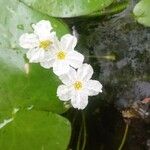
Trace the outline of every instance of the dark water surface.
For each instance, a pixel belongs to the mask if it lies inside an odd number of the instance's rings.
[[[89,104],[85,111],[87,133],[86,150],[117,150],[121,142],[125,127],[125,120],[122,115],[122,110],[131,110],[135,111],[135,117],[128,119],[131,120],[125,145],[123,149],[126,150],[150,150],[150,108],[148,103],[144,104],[140,101],[150,97],[150,28],[147,28],[137,23],[134,19],[130,11],[132,9],[128,8],[126,10],[118,15],[108,17],[88,19],[81,19],[67,20],[70,27],[74,26],[77,35],[79,39],[78,49],[84,54],[86,58],[85,62],[90,63],[95,69],[94,78],[100,81],[103,85],[103,93],[89,99]],[[71,109],[66,115],[72,123],[73,128],[72,139],[69,147],[74,150],[76,150],[79,132],[82,123],[81,113]],[[83,136],[81,140],[82,143]]]

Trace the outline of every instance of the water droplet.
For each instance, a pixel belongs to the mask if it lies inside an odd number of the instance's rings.
[[[27,110],[33,110],[31,109],[35,106],[34,105],[30,105],[32,106],[27,107]]]
[[[12,114],[16,114],[19,110],[19,108],[14,108]]]
[[[13,118],[9,118],[11,119],[6,119],[2,122],[4,123],[0,123],[0,130],[2,128],[12,121],[13,121]]]
[[[24,30],[24,25],[22,24],[18,24],[17,27],[18,29],[23,30]]]

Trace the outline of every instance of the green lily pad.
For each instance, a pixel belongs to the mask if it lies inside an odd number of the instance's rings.
[[[100,11],[95,12],[89,15],[91,17],[105,16],[108,15],[106,16],[110,15],[113,15],[121,12],[125,9],[126,9],[129,4],[129,1],[127,0],[123,0],[125,1],[121,1],[117,2],[117,1],[113,3],[108,7]]]
[[[73,17],[87,15],[94,12],[95,11],[101,10],[110,5],[113,1],[114,0],[20,0],[29,6],[45,14],[48,14],[49,16],[60,17]]]
[[[0,149],[9,150],[66,150],[69,142],[71,130],[70,123],[64,118],[55,114],[49,112],[35,111],[19,111],[14,115],[10,118],[5,119],[5,121],[1,121],[0,124]]]
[[[39,21],[44,19],[46,20],[50,20],[59,37],[64,34],[69,32],[67,26],[62,22],[56,19],[49,17],[38,12],[32,10],[22,3],[15,0],[7,0],[9,1],[0,0],[0,7],[1,11],[0,20],[0,30],[1,34],[0,39],[0,95],[0,111],[5,110],[17,108],[33,107],[33,109],[46,110],[58,113],[62,113],[66,110],[63,103],[57,98],[56,93],[57,88],[60,83],[57,76],[53,74],[52,70],[48,70],[43,68],[38,64],[28,64],[25,56],[26,50],[21,49],[18,44],[18,40],[21,34],[32,31],[31,24]]]
[[[37,64],[27,64],[24,58],[22,53],[17,53],[17,52],[10,49],[0,49],[1,52],[0,57],[0,90],[0,111],[2,110],[6,110],[16,108],[22,108],[33,107],[33,109],[44,110],[52,111],[55,112],[60,113],[64,111],[65,109],[63,103],[57,98],[56,93],[57,88],[60,83],[57,76],[53,74],[53,72],[49,70],[43,68]]]
[[[18,40],[21,34],[28,32],[32,32],[32,27],[30,26],[34,23],[36,23],[41,20],[49,20],[51,23],[53,27],[56,32],[58,37],[60,37],[65,34],[69,32],[68,26],[63,22],[61,20],[50,17],[46,15],[44,15],[38,12],[33,10],[22,3],[17,1],[18,0],[11,0],[3,1],[5,0],[0,0],[0,8],[1,12],[0,19],[0,30],[2,34],[2,35],[0,38],[0,47],[10,48],[15,49],[19,49]],[[7,41],[7,46],[6,43],[6,42],[3,41]]]
[[[133,11],[134,14],[138,22],[146,26],[149,26],[150,28],[150,0],[143,0],[141,1],[137,4],[136,5]]]

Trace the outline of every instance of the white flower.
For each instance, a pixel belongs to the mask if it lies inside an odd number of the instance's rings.
[[[91,78],[93,74],[93,68],[90,66],[92,65],[84,64],[76,71],[75,69],[71,68],[70,69],[69,73],[61,76],[59,78],[62,80],[63,84],[64,85],[60,85],[57,90],[57,95],[61,101],[67,101],[71,100],[71,103],[74,108],[83,109],[87,106],[88,102],[88,96],[92,96],[96,95],[100,92],[102,92],[102,85],[99,81],[95,80],[91,80]]]
[[[77,38],[74,36],[70,34],[67,34],[63,36],[59,42],[59,40],[55,40],[54,48],[53,53],[54,54],[45,61],[41,62],[41,66],[43,66],[45,68],[49,68],[53,67],[53,71],[56,75],[61,76],[59,75],[65,74],[70,70],[70,66],[74,68],[77,68],[81,66],[83,62],[84,58],[84,56],[80,53],[74,50],[75,47],[77,43]]]
[[[21,36],[19,40],[20,46],[26,49],[30,49],[29,50],[26,55],[30,62],[32,62],[37,63],[42,61],[48,58],[51,54],[51,49],[54,43],[54,39],[56,38],[56,33],[52,31],[52,27],[49,21],[43,20],[37,23],[38,24],[33,24],[32,26],[34,30],[34,33],[26,33]]]

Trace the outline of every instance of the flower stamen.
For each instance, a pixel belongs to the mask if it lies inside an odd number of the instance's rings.
[[[66,53],[63,51],[59,51],[57,54],[57,59],[60,60],[64,60],[66,56]]]
[[[51,46],[53,42],[49,40],[43,40],[45,41],[40,41],[39,46],[39,47],[44,49],[47,50],[50,46],[50,44]]]
[[[73,85],[76,91],[77,90],[81,90],[83,86],[82,83],[83,82],[77,81],[73,84]]]

